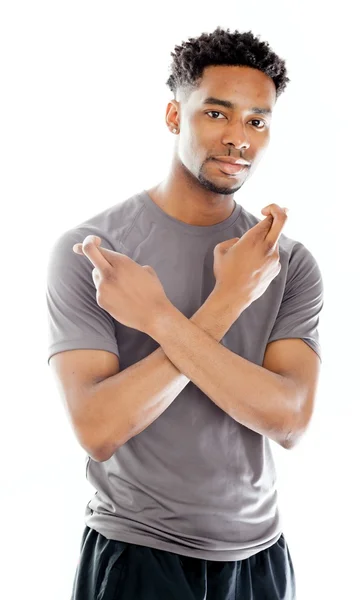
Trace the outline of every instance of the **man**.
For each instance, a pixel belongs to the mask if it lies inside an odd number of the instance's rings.
[[[304,245],[282,234],[287,212],[272,202],[261,211],[267,217],[260,221],[232,198],[255,169],[269,143],[271,116],[278,97],[288,83],[284,61],[250,33],[218,29],[176,47],[168,84],[175,97],[166,106],[166,125],[176,140],[171,168],[166,178],[152,189],[144,190],[67,231],[54,243],[48,269],[49,357],[76,435],[87,454],[86,477],[97,491],[86,507],[84,531],[71,599],[268,600],[295,599],[295,575],[277,507],[276,475],[269,439],[288,449],[295,445],[307,429],[312,414],[320,366],[318,323],[323,301],[322,277],[315,259]]]

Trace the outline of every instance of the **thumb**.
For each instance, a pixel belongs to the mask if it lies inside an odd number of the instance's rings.
[[[231,239],[221,242],[215,246],[214,251],[219,252],[221,253],[219,254],[225,254],[232,246],[238,242],[240,238],[236,237]]]

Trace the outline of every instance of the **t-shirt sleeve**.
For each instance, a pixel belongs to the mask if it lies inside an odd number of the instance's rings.
[[[319,316],[323,306],[324,298],[324,292],[323,281],[318,264],[311,252],[302,244],[298,242],[293,249],[289,262],[286,285],[284,294],[277,317],[269,338],[268,343],[276,340],[288,338],[302,338],[317,354],[322,359],[318,328],[319,324]]]
[[[75,243],[82,242],[89,232],[83,232],[76,230],[69,230],[60,236],[51,248],[47,266],[46,293],[48,324],[48,344],[47,359],[48,363],[53,354],[63,351],[77,349],[96,349],[109,351],[115,353],[119,358],[119,352],[115,332],[115,322],[111,315],[99,306],[96,299],[97,290],[92,278],[92,271],[95,267],[87,257],[75,253],[72,248]],[[103,247],[111,248],[102,242]]]

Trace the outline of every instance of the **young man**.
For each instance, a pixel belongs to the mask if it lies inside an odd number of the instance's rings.
[[[288,449],[294,446],[306,430],[312,414],[320,366],[318,323],[323,301],[323,283],[317,262],[305,246],[281,233],[286,220],[285,210],[272,203],[263,209],[264,220],[259,220],[234,201],[234,196],[255,169],[269,143],[271,117],[276,101],[288,81],[284,61],[252,34],[219,29],[176,47],[168,84],[175,97],[166,108],[166,125],[176,139],[171,170],[161,183],[101,212],[61,235],[52,248],[48,270],[49,358],[76,435],[87,454],[86,477],[97,491],[86,507],[84,531],[71,599],[174,600],[294,600],[295,576],[277,505],[276,476],[269,439]]]

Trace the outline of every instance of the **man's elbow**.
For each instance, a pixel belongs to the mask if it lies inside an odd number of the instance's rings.
[[[294,427],[289,431],[288,429],[280,444],[281,446],[286,449],[291,449],[295,447],[303,436],[306,430],[306,428],[300,428]]]
[[[284,438],[280,444],[283,448],[288,450],[294,448],[297,443],[292,437],[288,437],[288,435],[285,439]]]

